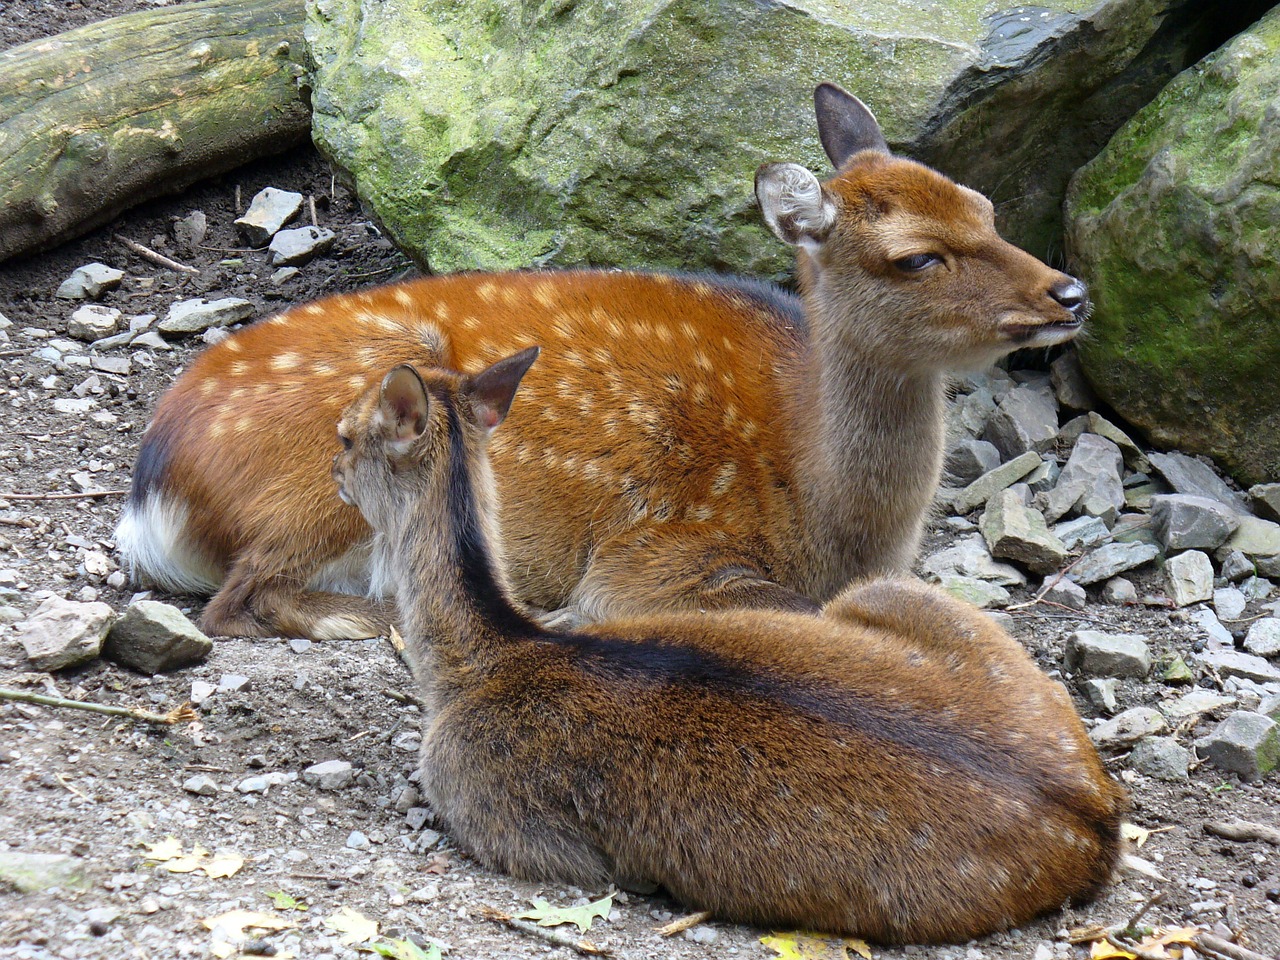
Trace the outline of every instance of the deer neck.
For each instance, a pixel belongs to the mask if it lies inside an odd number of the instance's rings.
[[[455,444],[446,468],[422,480],[430,486],[407,498],[386,543],[394,573],[398,609],[411,664],[424,691],[428,715],[433,713],[455,693],[482,680],[505,646],[537,629],[510,599],[511,593],[500,551],[488,460],[476,466],[459,454],[461,444]]]
[[[940,370],[893,362],[892,323],[887,323],[872,291],[834,291],[812,267],[800,273],[812,344],[799,379],[796,417],[802,485],[805,489],[808,585],[814,597],[827,599],[855,577],[906,571],[915,557],[925,515],[936,493],[943,455],[945,374]]]

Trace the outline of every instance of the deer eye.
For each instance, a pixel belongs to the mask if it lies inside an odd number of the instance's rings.
[[[919,272],[936,263],[942,263],[942,258],[936,254],[928,253],[921,253],[901,258],[893,261],[895,268],[908,273]]]
[[[339,434],[338,438],[344,451],[350,451],[353,445],[353,441],[350,437]]]

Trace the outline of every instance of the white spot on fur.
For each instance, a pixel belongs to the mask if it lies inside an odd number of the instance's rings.
[[[277,355],[269,361],[269,366],[274,370],[278,372],[284,372],[291,371],[297,368],[301,362],[301,358],[298,354],[290,352]]]
[[[407,308],[414,305],[414,298],[405,290],[401,288],[395,290],[393,294],[394,300],[400,305]]]

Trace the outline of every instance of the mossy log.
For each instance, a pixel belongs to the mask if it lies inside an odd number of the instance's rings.
[[[0,52],[0,259],[43,249],[99,226],[139,201],[182,190],[194,182],[292,146],[309,135],[310,113],[303,62],[304,0],[207,0],[125,15]]]

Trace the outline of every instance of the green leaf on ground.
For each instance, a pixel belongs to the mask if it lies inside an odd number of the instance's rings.
[[[613,894],[610,894],[595,902],[575,907],[554,907],[543,899],[533,899],[533,908],[516,915],[516,919],[535,920],[539,926],[554,926],[562,924],[572,923],[577,926],[580,933],[587,933],[596,917],[607,919],[612,908]]]

